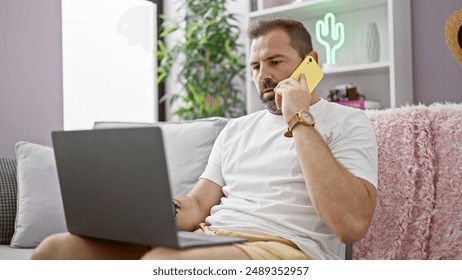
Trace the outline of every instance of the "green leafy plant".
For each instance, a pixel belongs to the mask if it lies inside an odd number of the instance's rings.
[[[161,101],[170,100],[170,105],[180,98],[183,106],[174,113],[184,119],[194,119],[215,116],[236,117],[245,113],[244,101],[240,97],[240,89],[236,82],[237,78],[244,79],[243,73],[244,71],[243,54],[239,52],[238,38],[241,32],[237,24],[236,15],[227,12],[226,6],[227,0],[185,0],[179,10],[185,15],[178,21],[171,20],[164,15],[161,17],[164,21],[160,37],[163,38],[177,31],[181,31],[183,38],[177,41],[169,48],[160,40],[157,55],[159,61],[158,74],[158,83],[164,83],[169,75],[175,62],[181,65],[181,69],[178,74],[177,79],[184,89],[184,93],[173,93],[165,96]]]

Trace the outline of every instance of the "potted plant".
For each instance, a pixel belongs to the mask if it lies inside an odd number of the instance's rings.
[[[184,89],[184,93],[172,93],[165,96],[161,99],[162,102],[170,98],[170,105],[180,98],[183,106],[174,113],[183,119],[194,119],[214,116],[235,117],[245,114],[245,106],[240,88],[236,83],[236,78],[244,79],[243,73],[244,71],[243,54],[239,52],[238,38],[241,32],[234,14],[229,13],[226,9],[227,0],[213,0],[209,1],[197,0],[185,0],[179,10],[185,13],[179,21],[171,20],[163,15],[163,30],[160,35],[161,39],[177,31],[181,31],[183,38],[175,42],[169,48],[160,40],[157,55],[159,61],[158,74],[158,83],[164,83],[172,68],[175,62],[182,65],[176,80]]]

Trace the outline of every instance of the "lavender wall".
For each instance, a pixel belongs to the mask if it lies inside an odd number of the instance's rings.
[[[462,8],[462,0],[443,0],[439,1],[429,0],[412,0],[412,19],[413,69],[414,103],[420,102],[428,105],[437,101],[441,102],[446,101],[460,103],[462,102],[462,66],[457,63],[446,45],[445,32],[445,25],[448,17],[457,10]]]
[[[42,0],[2,1],[0,3],[0,156],[14,156],[14,145],[18,140],[22,140],[51,145],[50,132],[56,129],[62,129],[62,87],[61,22],[61,0]]]

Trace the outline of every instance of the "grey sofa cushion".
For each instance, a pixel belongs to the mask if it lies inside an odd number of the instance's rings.
[[[205,169],[212,147],[218,135],[227,123],[229,119],[218,117],[213,117],[189,121],[173,122],[146,123],[108,122],[98,122],[94,124],[94,129],[120,128],[127,127],[146,126],[153,125],[161,127],[163,134],[170,180],[172,188],[172,193],[174,197],[180,197],[188,193],[195,184],[202,173]]]
[[[16,160],[7,158],[0,158],[0,244],[9,244],[13,235],[14,231],[14,226],[17,207],[16,205],[17,201],[17,190],[16,167]]]
[[[14,248],[8,245],[0,245],[0,262],[1,264],[1,260],[30,260],[32,255],[34,251],[34,248],[24,248],[18,249],[20,248]],[[15,267],[12,268],[15,269]],[[4,272],[4,270],[1,271]]]
[[[18,187],[17,204],[17,212],[15,220],[15,231],[10,244],[12,247],[29,248],[35,247],[46,237],[52,234],[67,231],[58,179],[56,166],[53,149],[50,147],[28,142],[21,141],[16,144],[17,176]]]

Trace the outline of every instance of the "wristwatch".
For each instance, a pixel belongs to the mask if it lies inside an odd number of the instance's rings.
[[[301,110],[298,112],[289,120],[288,125],[288,129],[285,133],[284,136],[289,138],[293,137],[292,130],[299,124],[301,124],[307,126],[313,126],[315,125],[315,121],[313,115],[307,110]]]
[[[176,202],[172,200],[172,203],[173,215],[175,219],[178,213],[178,210],[181,209]]]

